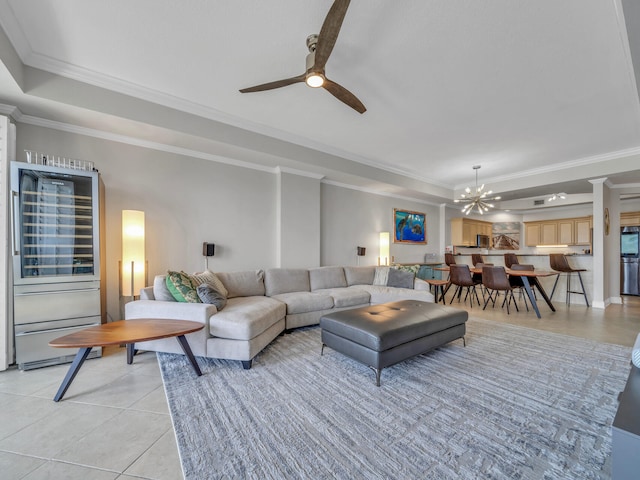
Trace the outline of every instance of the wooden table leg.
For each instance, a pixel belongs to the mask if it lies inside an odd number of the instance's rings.
[[[92,347],[85,348],[80,348],[67,373],[54,398],[54,401],[57,402],[61,400],[65,394],[78,372],[84,362],[91,351]]]
[[[189,345],[187,340],[184,335],[180,335],[176,337],[178,341],[181,346],[183,351],[189,360],[193,368],[198,376],[203,375]]]

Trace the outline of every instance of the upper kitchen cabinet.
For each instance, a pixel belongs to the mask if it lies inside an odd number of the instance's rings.
[[[591,241],[591,217],[582,217],[578,218],[573,218],[532,222],[525,222],[525,246],[550,245],[590,245]]]
[[[491,237],[492,233],[492,223],[474,219],[466,218],[453,218],[451,221],[451,243],[456,246],[464,246],[473,247],[477,245],[477,235],[485,235]]]

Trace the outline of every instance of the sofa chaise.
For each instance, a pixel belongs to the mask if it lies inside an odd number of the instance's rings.
[[[305,326],[317,325],[323,315],[342,310],[406,299],[433,302],[428,283],[412,276],[396,278],[397,273],[388,267],[322,267],[307,269],[269,269],[265,270],[215,273],[227,291],[227,303],[220,312],[213,304],[177,302],[166,288],[164,275],[156,276],[153,286],[142,290],[139,299],[125,305],[125,319],[144,318],[166,318],[197,321],[205,325],[204,330],[186,335],[194,355],[240,361],[245,369],[251,368],[253,358],[282,332]],[[183,353],[173,338],[143,342],[136,345],[136,349],[176,353]]]

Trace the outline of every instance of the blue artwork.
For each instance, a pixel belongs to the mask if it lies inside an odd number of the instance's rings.
[[[394,243],[407,243],[426,244],[426,217],[424,213],[394,209]]]

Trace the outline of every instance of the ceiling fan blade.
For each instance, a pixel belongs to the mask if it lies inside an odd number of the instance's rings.
[[[326,63],[334,47],[349,5],[351,0],[335,0],[326,17],[320,31],[316,45],[314,71],[323,71]]]
[[[238,90],[242,93],[247,93],[256,92],[274,89],[305,81],[305,74],[303,74],[298,76],[276,81]]]
[[[345,88],[338,84],[326,78],[322,86],[324,88],[336,98],[352,108],[362,114],[366,111],[366,108],[359,99]]]

